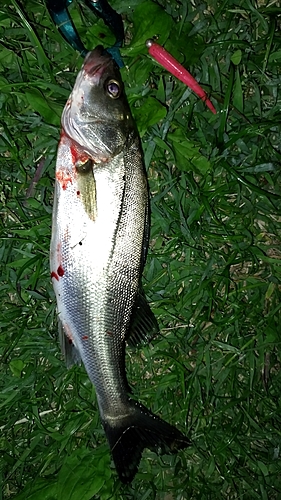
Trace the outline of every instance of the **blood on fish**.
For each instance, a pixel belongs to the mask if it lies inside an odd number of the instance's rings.
[[[62,277],[64,274],[64,270],[61,265],[60,265],[57,270],[57,272],[58,276]]]
[[[82,149],[77,146],[74,142],[71,142],[70,146],[70,150],[72,158],[73,165],[75,166],[77,163],[78,162],[82,164],[86,162],[89,158]]]
[[[73,338],[69,325],[67,323],[63,323],[63,328],[66,335],[68,339],[69,343],[69,344],[73,344],[74,342],[73,343]]]
[[[60,140],[61,142],[64,138],[66,134],[65,133],[63,128],[62,127],[60,134]]]
[[[72,185],[72,178],[68,172],[62,170],[58,170],[56,173],[56,178],[61,185],[63,190],[66,190],[68,183],[71,183]]]
[[[58,282],[59,281],[59,277],[57,273],[55,272],[51,272],[51,278],[55,278]]]
[[[69,227],[67,226],[64,231],[63,234],[63,241],[64,243],[69,241],[70,237],[69,231]],[[58,262],[61,262],[61,258],[60,259],[59,257]]]
[[[113,333],[110,331],[106,331],[106,334],[110,336],[113,336]]]
[[[58,242],[56,249],[57,259],[58,264],[59,262],[59,267],[61,264],[62,258],[62,254],[61,249],[62,245],[61,242]]]
[[[200,97],[206,104],[213,113],[216,114],[216,110],[205,92],[194,78],[175,58],[160,45],[150,39],[146,41],[146,45],[148,49],[149,54],[160,64],[168,71],[177,78],[184,83]]]
[[[88,335],[87,337],[86,335],[82,337],[82,340],[88,340]]]

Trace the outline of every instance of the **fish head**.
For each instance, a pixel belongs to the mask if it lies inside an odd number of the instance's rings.
[[[123,84],[118,66],[112,58],[110,54],[105,51],[102,46],[98,46],[86,56],[81,70],[78,75],[72,92],[67,102],[62,115],[62,125],[64,132],[88,153],[92,160],[98,163],[108,160],[119,153],[135,134],[135,126],[125,94]]]

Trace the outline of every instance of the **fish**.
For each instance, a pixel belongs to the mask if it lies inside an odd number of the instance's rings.
[[[120,480],[124,483],[130,483],[137,472],[143,450],[147,448],[160,454],[173,453],[190,445],[190,441],[180,430],[161,419],[134,398],[126,377],[125,350],[127,344],[134,346],[148,341],[159,331],[157,321],[146,300],[141,283],[141,278],[149,245],[150,212],[148,183],[140,140],[125,93],[119,69],[109,53],[99,45],[86,56],[62,115],[61,124],[61,134],[57,153],[50,256],[51,276],[57,304],[57,312],[62,338],[62,348],[68,366],[82,361],[89,377],[95,388],[101,421],[110,447],[112,457]]]

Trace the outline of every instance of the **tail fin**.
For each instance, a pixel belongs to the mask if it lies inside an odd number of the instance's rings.
[[[114,419],[113,424],[108,421],[103,423],[106,434],[111,450],[112,455],[119,478],[124,483],[130,483],[137,472],[138,468],[144,448],[148,448],[153,451],[159,454],[175,453],[179,450],[185,448],[190,445],[190,441],[178,430],[152,413],[145,407],[135,401],[129,400],[130,404],[130,415],[126,416],[119,420]]]

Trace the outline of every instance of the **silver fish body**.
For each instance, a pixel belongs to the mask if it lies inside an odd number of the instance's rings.
[[[149,205],[147,181],[139,139],[124,92],[120,73],[113,60],[100,46],[87,55],[62,116],[62,131],[57,158],[50,261],[52,279],[57,301],[58,317],[62,326],[69,365],[81,358],[91,381],[95,386],[101,418],[120,480],[130,482],[136,474],[142,451],[146,447],[159,452],[173,452],[188,445],[189,441],[182,433],[151,413],[144,407],[130,398],[125,369],[125,340],[130,339],[133,344],[157,329],[156,321],[141,291],[140,280],[146,256],[149,232]]]

